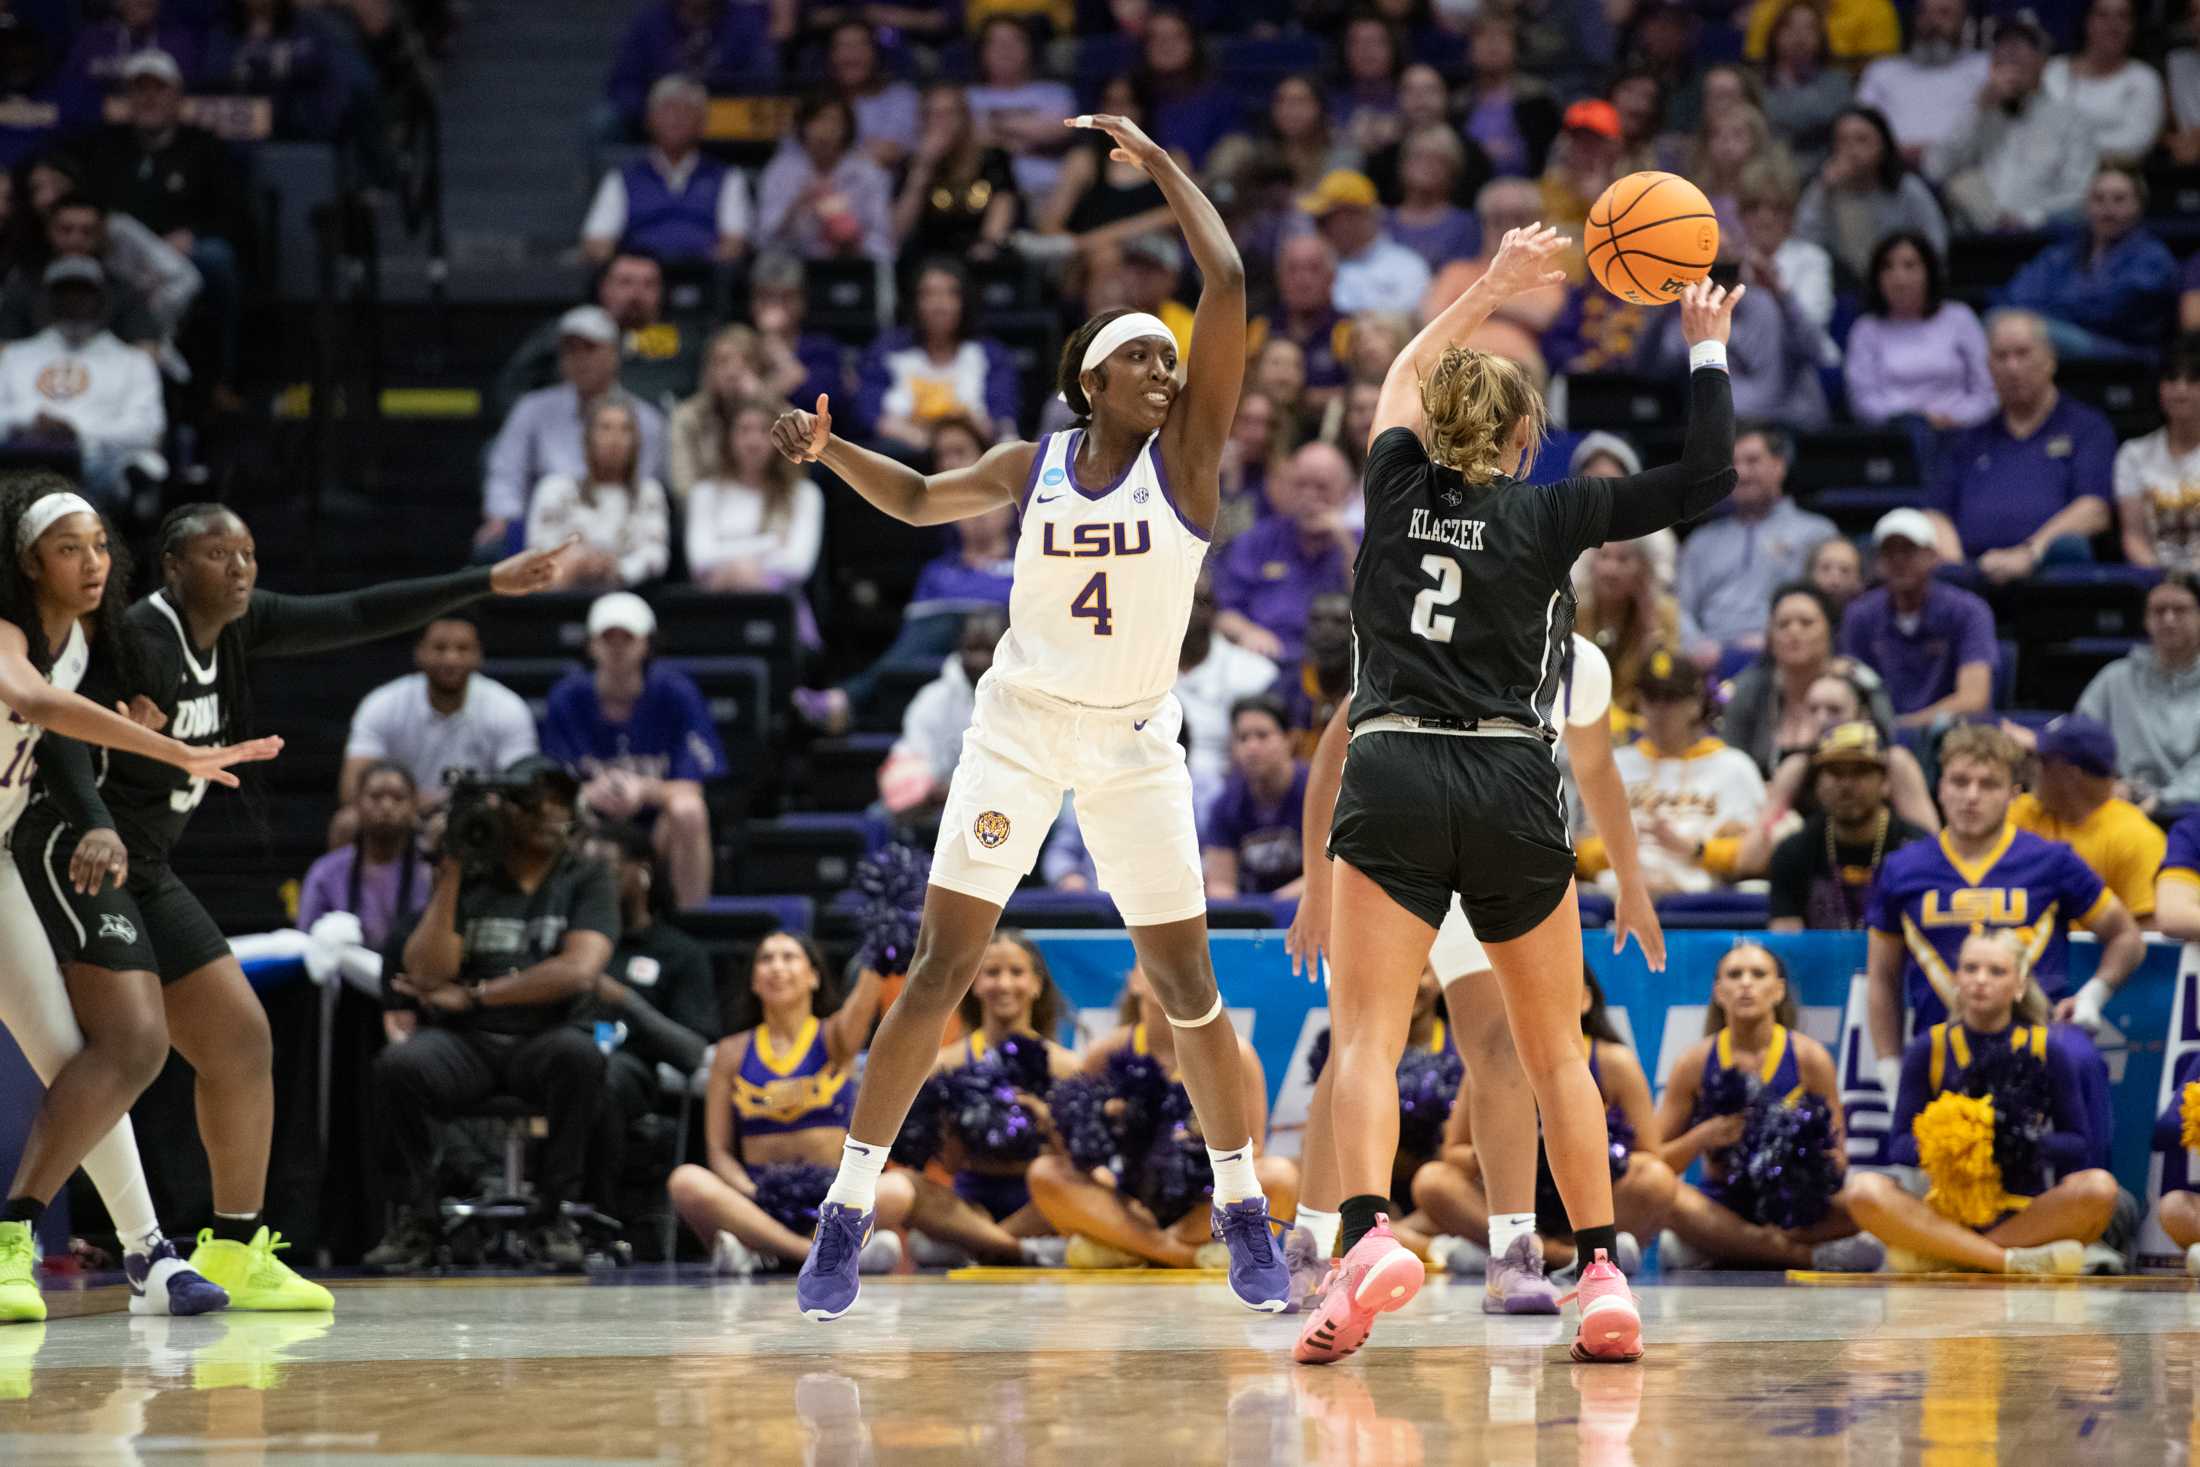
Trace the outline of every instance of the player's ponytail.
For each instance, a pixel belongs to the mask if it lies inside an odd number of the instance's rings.
[[[1506,448],[1521,421],[1529,424],[1528,445],[1516,472],[1526,473],[1548,429],[1547,407],[1521,366],[1507,359],[1454,345],[1419,383],[1427,449],[1433,463],[1456,470],[1470,483],[1485,483],[1501,473]]]
[[[1092,415],[1090,400],[1080,381],[1084,356],[1098,334],[1108,323],[1121,316],[1131,314],[1131,308],[1123,307],[1102,312],[1092,317],[1073,332],[1065,344],[1059,361],[1057,379],[1059,395],[1072,411],[1077,428],[1088,425]],[[1094,369],[1104,374],[1104,366]]]

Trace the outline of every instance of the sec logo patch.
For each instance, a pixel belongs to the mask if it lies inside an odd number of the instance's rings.
[[[998,811],[987,811],[980,814],[974,823],[973,834],[980,844],[988,849],[998,848],[1008,839],[1011,828],[1009,817]]]

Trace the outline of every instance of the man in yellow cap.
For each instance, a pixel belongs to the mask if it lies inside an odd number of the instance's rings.
[[[1812,756],[1809,792],[1817,809],[1775,848],[1770,859],[1769,924],[1774,931],[1861,930],[1871,880],[1887,854],[1927,834],[1896,816],[1888,800],[1888,755],[1879,730],[1868,721],[1833,726],[1820,740]]]
[[[1364,173],[1340,168],[1325,175],[1313,190],[1298,197],[1299,208],[1316,221],[1317,229],[1338,257],[1331,303],[1337,311],[1349,317],[1367,311],[1414,312],[1430,282],[1430,271],[1422,257],[1386,234],[1375,185]]]

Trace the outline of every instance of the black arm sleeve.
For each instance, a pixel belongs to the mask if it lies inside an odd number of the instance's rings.
[[[1737,479],[1732,466],[1735,424],[1731,384],[1727,371],[1702,367],[1691,373],[1689,410],[1681,461],[1609,482],[1610,509],[1605,538],[1610,541],[1636,539],[1705,513],[1730,493]]]
[[[490,595],[490,569],[481,567],[434,577],[392,582],[351,592],[305,596],[256,591],[242,631],[247,652],[252,655],[302,655],[336,650],[420,627],[439,615],[462,607]]]
[[[36,751],[44,789],[52,797],[68,824],[79,831],[115,828],[115,822],[100,793],[90,748],[77,740],[49,733],[43,735]]]

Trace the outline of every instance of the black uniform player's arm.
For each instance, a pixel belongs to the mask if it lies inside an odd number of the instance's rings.
[[[1610,511],[1603,540],[1618,541],[1642,537],[1707,512],[1730,493],[1737,479],[1732,465],[1735,423],[1731,384],[1727,370],[1702,366],[1691,373],[1688,418],[1681,461],[1609,481]]]
[[[115,822],[101,795],[90,747],[78,741],[49,733],[42,738],[36,751],[42,790],[53,799],[67,824],[78,831],[115,828]]]
[[[392,582],[355,591],[320,595],[293,595],[255,590],[241,629],[246,649],[252,655],[303,655],[336,650],[422,626],[439,616],[491,595],[491,569],[478,568],[432,577]]]

